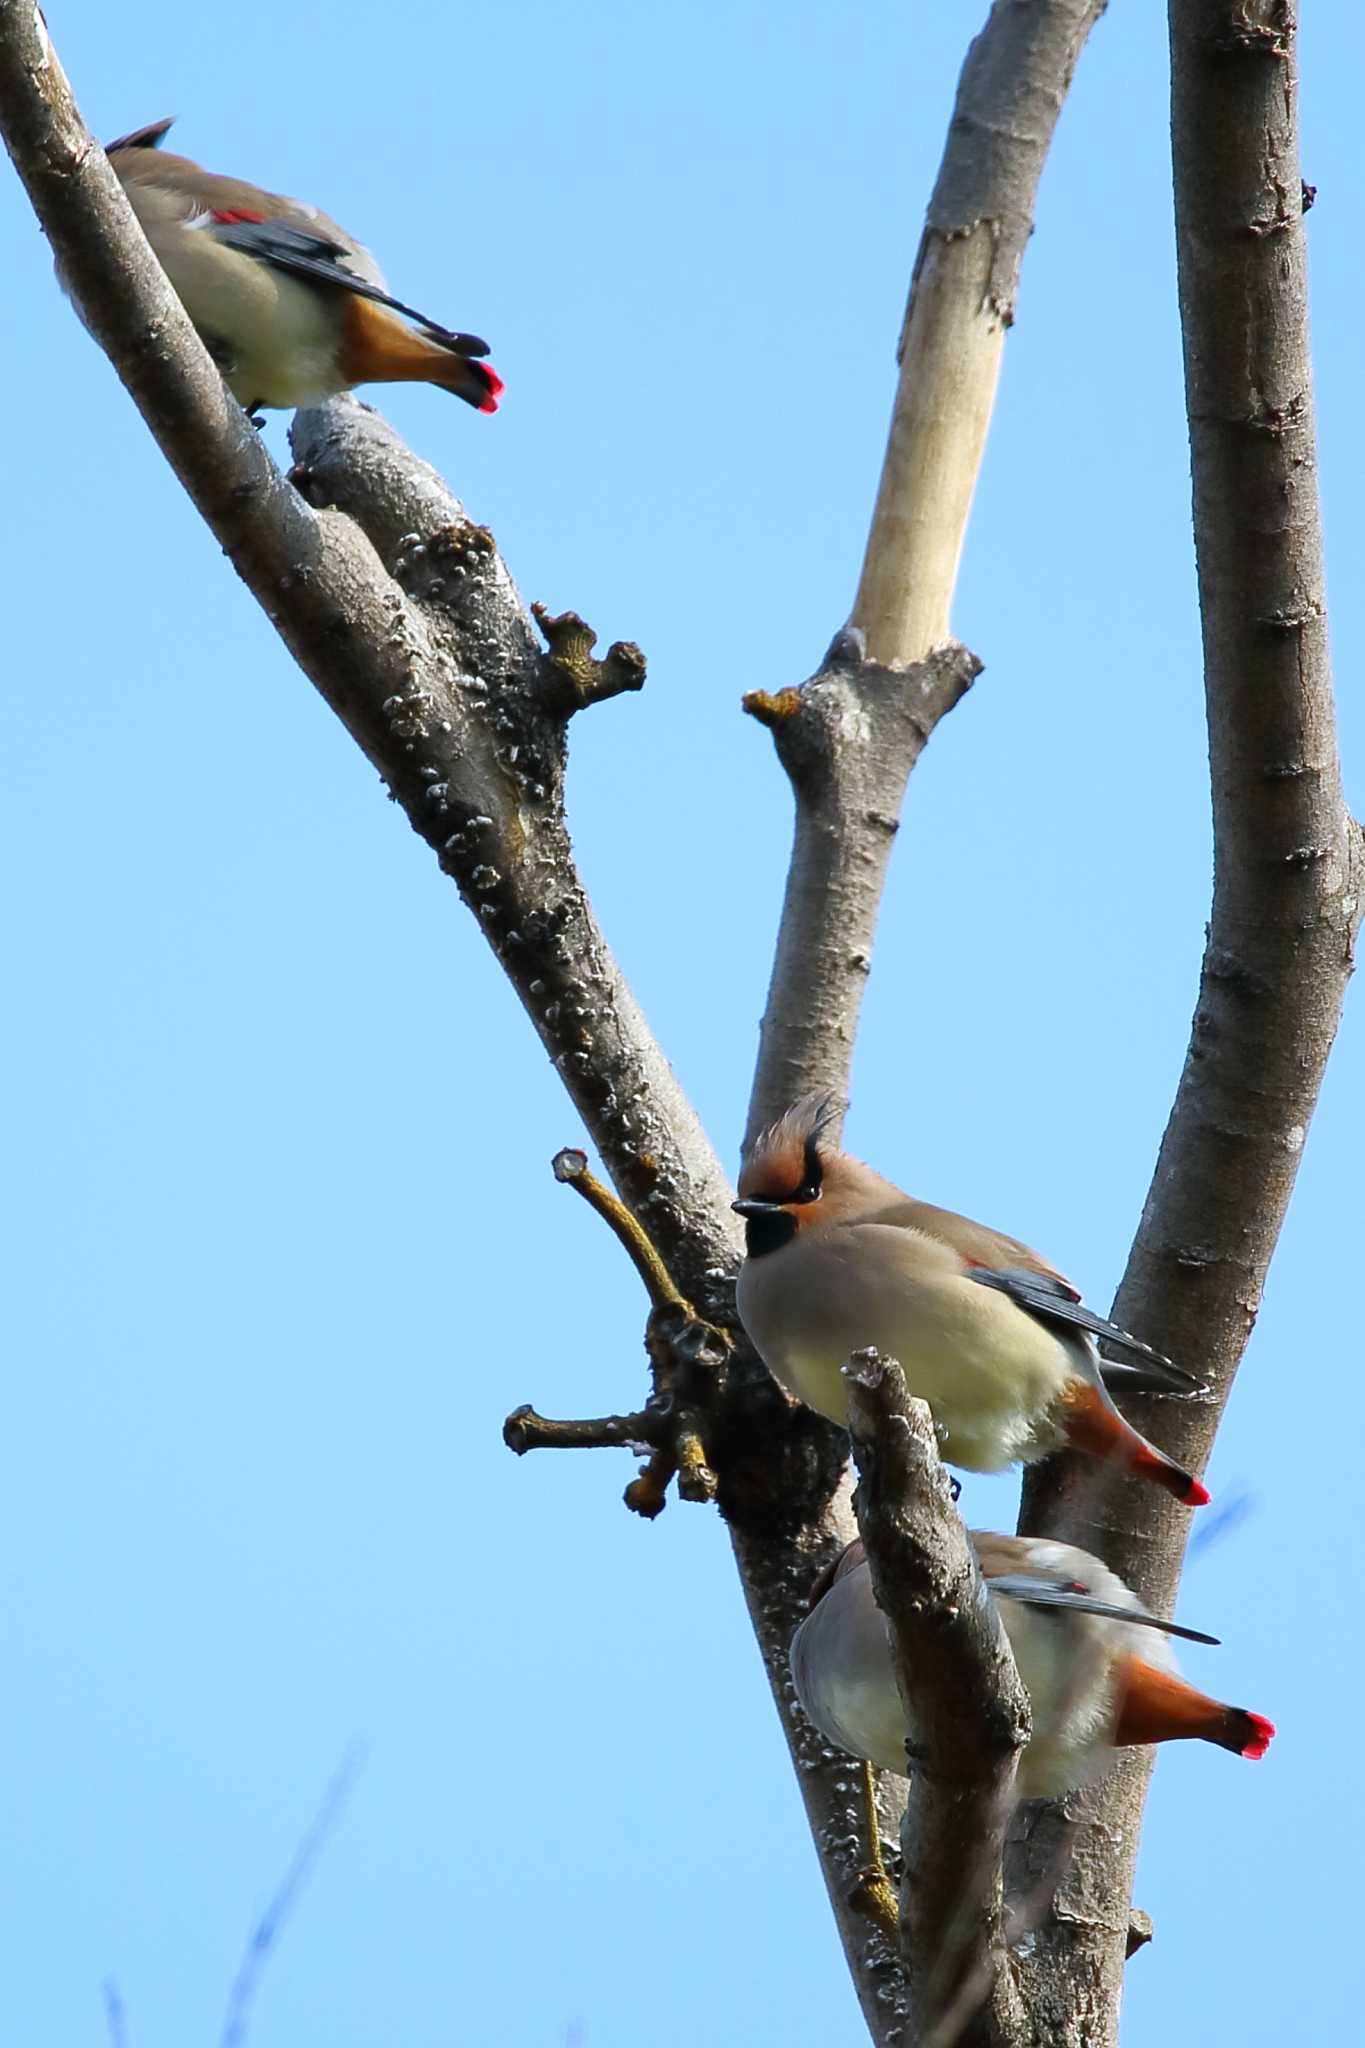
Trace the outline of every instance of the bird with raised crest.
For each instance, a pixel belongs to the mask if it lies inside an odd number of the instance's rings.
[[[845,1368],[853,1353],[871,1348],[900,1362],[910,1393],[929,1403],[945,1460],[971,1470],[994,1472],[1065,1447],[1107,1461],[1163,1487],[1187,1506],[1210,1498],[1201,1483],[1134,1430],[1117,1410],[1104,1381],[1112,1374],[1123,1387],[1183,1394],[1201,1391],[1195,1378],[1085,1306],[1071,1284],[1026,1245],[954,1213],[914,1199],[831,1141],[829,1130],[838,1108],[828,1097],[810,1096],[797,1103],[757,1139],[743,1165],[735,1209],[745,1218],[747,1254],[738,1278],[737,1301],[742,1326],[775,1378],[797,1398],[839,1423],[847,1421]],[[1117,1365],[1098,1360],[1097,1336],[1122,1355]]]

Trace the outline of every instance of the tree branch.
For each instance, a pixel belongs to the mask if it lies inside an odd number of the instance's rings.
[[[1017,1761],[1030,1730],[1028,1701],[944,1474],[929,1408],[908,1396],[900,1365],[869,1352],[857,1354],[847,1369],[851,1442],[860,1477],[855,1504],[878,1603],[889,1623],[898,1684],[911,1728],[909,1789],[902,1829],[901,1941],[908,1981],[911,2038],[922,2048],[1031,2048],[1033,2037],[1004,1944],[1001,1859]]]
[[[817,1090],[845,1094],[889,856],[910,774],[933,730],[969,687],[982,664],[950,636],[951,601],[1042,168],[1079,52],[1105,0],[994,0],[988,20],[969,50],[913,273],[898,355],[901,367],[883,468],[854,611],[815,675],[799,689],[749,695],[744,707],[772,729],[796,799],[794,844],[746,1128],[746,1144],[799,1096]]]
[[[364,497],[369,526],[311,507],[277,472],[203,347],[147,245],[103,152],[88,136],[30,0],[0,0],[0,118],[10,153],[65,271],[68,287],[204,517],[308,676],[351,731],[476,913],[615,1178],[696,1300],[709,1267],[725,1273],[735,1257],[726,1178],[605,944],[572,866],[562,807],[566,711],[562,684],[488,535],[376,416],[345,400],[301,418],[305,447],[316,450],[315,499],[345,451],[374,465]]]
[[[1280,0],[1171,0],[1173,130],[1177,243],[1211,761],[1215,864],[1213,904],[1189,1049],[1114,1317],[1211,1382],[1202,1401],[1124,1404],[1183,1465],[1202,1470],[1254,1321],[1339,1018],[1361,911],[1362,837],[1343,806],[1329,665],[1312,402],[1293,23]],[[1112,2042],[1148,1763],[1135,1755],[1103,1790],[1062,1897],[1065,1917],[1048,1930],[1058,2003],[1047,2038],[1062,2044]],[[1088,1488],[1070,1461],[1053,1461],[1028,1479],[1020,1529],[1065,1537],[1099,1553],[1157,1612],[1171,1612],[1189,1518],[1146,1488]]]
[[[952,642],[910,667],[896,673],[857,659],[858,636],[845,631],[835,642],[820,672],[798,689],[747,695],[743,707],[771,730],[795,797],[794,840],[746,1130],[746,1144],[799,1097],[821,1087],[841,1094],[846,1084],[888,865],[910,772],[938,722],[963,696],[981,667],[974,655]]]
[[[948,640],[950,606],[994,400],[1006,329],[1011,325],[1025,247],[1031,234],[1038,181],[1079,54],[1106,0],[994,0],[987,23],[970,48],[961,74],[948,137],[915,264],[898,353],[901,374],[863,568],[850,624],[864,635],[866,654],[875,663],[898,669],[920,661]]]
[[[1105,0],[993,0],[990,16],[968,55],[912,279],[889,444],[853,619],[802,689],[750,695],[744,707],[772,729],[795,799],[794,844],[746,1122],[746,1143],[799,1096],[816,1089],[845,1093],[889,857],[910,773],[931,733],[980,671],[976,658],[949,638],[949,612],[965,527],[1041,171],[1079,51]],[[859,1808],[850,1780],[789,1717],[787,1650],[807,1588],[852,1530],[848,1506],[835,1497],[821,1522],[796,1531],[790,1549],[734,1531],[750,1615],[788,1737],[848,1966],[874,2043],[901,2041],[908,2002],[899,1963],[851,1903],[858,1870]],[[826,1440],[786,1451],[799,1497],[803,1449],[820,1463],[835,1454]],[[987,236],[992,248],[987,305],[973,263],[983,263]],[[882,1780],[878,1796],[892,1814],[900,1807],[891,1781]],[[960,428],[952,422],[958,402],[967,409]]]
[[[0,127],[74,298],[210,527],[305,671],[379,770],[413,825],[451,873],[522,1000],[611,1175],[688,1298],[722,1328],[732,1322],[736,1239],[727,1179],[605,944],[574,868],[562,804],[567,714],[588,691],[566,689],[564,640],[542,655],[526,610],[489,536],[375,413],[340,400],[295,421],[296,490],[280,477],[218,374],[149,250],[104,154],[85,129],[31,0],[0,0]],[[772,1690],[783,1700],[788,1646],[810,1584],[853,1533],[841,1492],[843,1433],[786,1400],[746,1345],[730,1361],[721,1495]],[[840,1770],[782,1716],[800,1766],[796,1777],[867,2012],[881,2015],[875,1992],[897,1966],[845,1899],[855,1874],[840,1846],[856,1837],[858,1806]],[[652,1466],[638,1483],[662,1495],[662,1474]]]

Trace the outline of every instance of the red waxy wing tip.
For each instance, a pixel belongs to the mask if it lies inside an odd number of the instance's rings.
[[[265,223],[267,216],[258,212],[244,210],[213,210],[210,217],[215,221],[224,225],[245,224],[260,225]]]
[[[1212,1498],[1209,1492],[1198,1480],[1191,1478],[1184,1496],[1184,1504],[1191,1507],[1196,1507],[1209,1504]]]
[[[505,383],[491,367],[485,364],[480,366],[481,372],[488,381],[487,395],[477,409],[481,412],[491,414],[497,412],[499,396],[505,389]]]

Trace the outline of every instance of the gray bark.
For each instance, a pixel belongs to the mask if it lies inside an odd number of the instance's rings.
[[[848,1371],[850,1430],[860,1481],[854,1500],[877,1600],[890,1626],[897,1678],[909,1725],[911,1774],[902,1827],[900,1937],[906,1972],[908,2037],[923,2048],[1023,2048],[1033,2034],[1005,1944],[1001,1854],[1017,1762],[1030,1730],[1029,1707],[1011,1653],[943,1472],[929,1408],[908,1398],[900,1367],[870,1352],[855,1356]]]
[[[1312,399],[1293,25],[1279,0],[1171,0],[1172,116],[1177,243],[1213,799],[1215,889],[1190,1046],[1113,1318],[1210,1381],[1201,1402],[1125,1402],[1135,1422],[1192,1471],[1202,1471],[1256,1314],[1340,1015],[1361,909],[1362,841],[1342,798],[1330,673]],[[1045,1928],[1048,2040],[1076,2046],[1114,2041],[1130,1894],[1150,1759],[1134,1756],[1104,1789],[1077,1843],[1057,1916]],[[1187,1513],[1147,1488],[1095,1484],[1070,1461],[1056,1460],[1027,1477],[1020,1531],[1059,1535],[1099,1553],[1158,1613],[1171,1613],[1190,1524]],[[1016,1845],[1016,1879],[1043,1863],[1053,1818],[1039,1813]]]
[[[949,614],[969,509],[982,457],[1005,331],[1011,320],[1041,172],[1078,56],[1105,0],[996,0],[964,63],[945,149],[913,269],[889,441],[853,613],[816,674],[802,688],[746,698],[746,709],[770,726],[794,792],[795,837],[746,1127],[746,1143],[799,1096],[816,1090],[845,1095],[887,867],[910,774],[935,727],[968,688],[982,664],[950,637]]]

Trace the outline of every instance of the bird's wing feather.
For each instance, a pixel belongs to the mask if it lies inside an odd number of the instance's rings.
[[[169,129],[174,125],[174,117],[168,117],[159,121],[134,130],[106,145],[106,153],[111,155],[119,151],[134,148],[159,149]]]
[[[998,1269],[1016,1269],[1034,1274],[1074,1294],[1063,1277],[1027,1245],[962,1215],[906,1196],[861,1219],[915,1230],[944,1245],[970,1263]]]
[[[1206,1392],[1208,1384],[1167,1361],[1138,1363],[1102,1358],[1100,1362],[1100,1378],[1110,1394],[1141,1394],[1145,1393],[1189,1396]]]
[[[415,322],[429,338],[457,354],[468,357],[488,356],[490,346],[478,336],[451,331],[357,274],[345,261],[352,251],[325,236],[275,220],[215,222],[209,231],[227,246],[264,261],[281,270],[319,284],[341,289],[385,306]]]
[[[1000,1268],[971,1264],[968,1277],[980,1284],[998,1289],[1039,1320],[1078,1329],[1103,1340],[1143,1370],[1164,1375],[1169,1389],[1187,1392],[1202,1390],[1201,1383],[1148,1345],[1084,1306],[1067,1284],[1053,1276],[1015,1266]]]
[[[1189,1641],[1216,1646],[1219,1639],[1203,1632],[1098,1598],[1046,1577],[1024,1572],[997,1575],[986,1579],[992,1595],[1013,1599],[1032,1606],[1063,1608],[1074,1612],[1091,1614],[1138,1626],[1143,1626]]]

